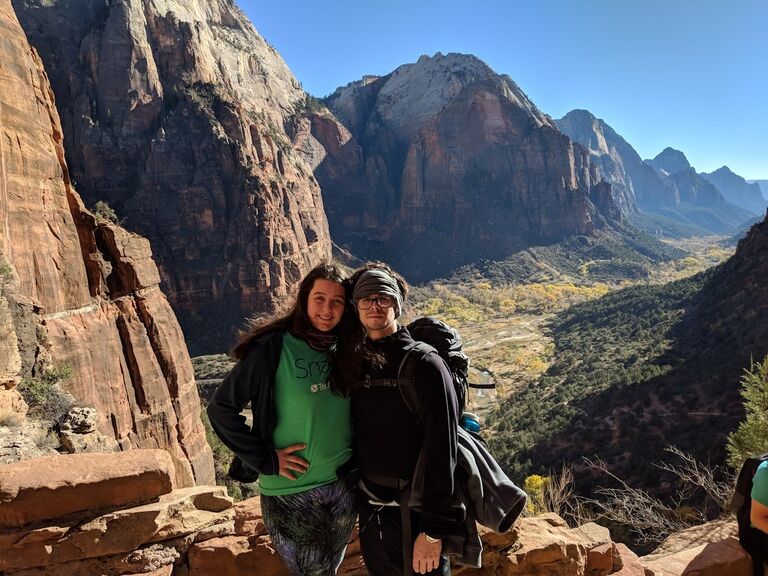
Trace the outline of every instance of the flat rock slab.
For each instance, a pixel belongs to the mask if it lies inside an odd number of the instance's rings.
[[[663,576],[679,576],[683,575],[700,576],[752,576],[752,560],[738,542],[738,530],[735,520],[716,520],[705,524],[693,527],[670,536],[651,554],[641,558],[643,565]]]
[[[203,486],[177,490],[161,497],[159,501],[132,508],[114,511],[75,525],[50,526],[30,531],[19,531],[0,533],[0,571],[16,570],[38,566],[47,566],[91,558],[130,552],[148,544],[174,539],[223,523],[232,527],[234,515],[231,499],[227,496],[225,487]]]
[[[119,507],[151,501],[173,490],[174,465],[170,455],[165,451],[148,449],[109,454],[76,454],[49,456],[15,463],[0,467],[0,530],[21,527],[45,520],[58,518],[79,512]]]

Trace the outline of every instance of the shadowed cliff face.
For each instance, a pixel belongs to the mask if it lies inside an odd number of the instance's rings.
[[[652,160],[643,161],[634,149],[604,121],[596,118],[586,110],[573,110],[557,122],[558,127],[574,141],[588,149],[593,164],[597,167],[600,177],[611,184],[614,200],[627,215],[639,208],[644,211],[659,214],[694,227],[701,232],[726,233],[732,231],[751,216],[739,202],[729,203],[720,191],[692,168],[682,152],[668,148]],[[743,186],[748,186],[742,179]]]
[[[320,161],[312,156],[318,148],[297,113],[304,105],[306,96],[280,57],[259,35],[231,0],[173,0],[86,2],[20,0],[14,3],[31,43],[38,49],[50,75],[64,129],[66,154],[73,179],[89,205],[99,199],[108,201],[126,226],[150,239],[165,290],[184,328],[191,348],[197,352],[222,350],[230,346],[233,327],[241,325],[243,316],[271,309],[313,265],[330,256],[330,241],[320,193],[309,163]]]
[[[587,148],[593,162],[597,164],[602,178],[611,183],[615,201],[621,208],[624,213],[631,213],[638,208],[651,209],[664,206],[675,206],[675,199],[667,195],[662,180],[649,165],[645,164],[632,146],[603,121],[596,118],[586,110],[573,110],[562,118],[556,121],[558,128],[576,142]]]
[[[37,374],[47,366],[68,364],[74,372],[66,387],[79,403],[98,409],[100,431],[115,438],[122,449],[157,446],[170,453],[175,469],[175,480],[179,486],[213,482],[213,462],[199,416],[200,408],[191,363],[178,322],[158,286],[159,276],[147,240],[109,223],[97,223],[71,185],[62,145],[63,136],[48,80],[38,55],[29,45],[8,0],[0,0],[0,26],[3,42],[0,48],[0,262],[8,272],[0,293],[0,349],[9,352],[0,359],[0,389],[12,389],[21,377]]]
[[[328,155],[315,172],[323,188],[330,226],[335,240],[362,257],[388,259],[411,278],[421,280],[449,271],[458,265],[483,258],[501,258],[532,243],[550,243],[572,234],[592,234],[607,218],[619,216],[607,185],[597,185],[596,174],[583,148],[573,145],[507,76],[499,76],[474,57],[455,54],[437,55],[399,68],[386,77],[365,80],[339,89],[327,100],[330,107],[348,130],[337,129],[326,119],[314,119],[313,134],[324,146]]]
[[[717,187],[727,201],[747,210],[754,214],[762,215],[768,203],[763,196],[759,184],[755,183],[748,183],[745,179],[731,171],[727,166],[724,166],[711,173],[703,173],[700,175]]]

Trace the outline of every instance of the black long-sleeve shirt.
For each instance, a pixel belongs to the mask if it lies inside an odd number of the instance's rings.
[[[274,403],[274,381],[282,347],[283,333],[273,332],[264,335],[254,342],[245,357],[239,361],[218,387],[208,405],[207,412],[213,429],[222,441],[248,467],[249,471],[269,475],[278,473],[278,459],[272,441],[272,435],[277,421]],[[250,401],[254,425],[250,428],[241,412]],[[256,480],[254,474],[248,481]]]
[[[413,385],[419,400],[419,414],[411,411],[405,401],[400,387],[384,387],[356,388],[352,395],[352,413],[356,453],[363,477],[384,477],[411,480],[420,454],[425,458],[424,475],[424,497],[421,510],[421,525],[423,530],[432,535],[439,536],[455,532],[461,526],[455,508],[451,508],[457,453],[457,436],[458,406],[450,372],[444,361],[435,352],[427,355],[417,364]],[[384,356],[386,362],[380,369],[364,364],[362,376],[374,379],[396,379],[406,346],[414,341],[405,328],[401,328],[395,334],[369,343],[370,348]],[[374,484],[376,494],[383,498],[393,498],[392,491],[375,485],[375,481],[366,484]]]

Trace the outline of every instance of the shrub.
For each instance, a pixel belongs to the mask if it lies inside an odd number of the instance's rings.
[[[9,263],[0,260],[0,286],[11,283],[13,281],[14,277],[13,269]]]
[[[57,425],[75,404],[73,397],[60,387],[72,374],[71,367],[63,365],[47,369],[42,375],[23,379],[17,388],[29,407],[29,414],[40,419],[52,420]]]
[[[540,514],[547,511],[545,501],[545,492],[550,478],[538,475],[532,475],[525,478],[523,488],[528,496],[528,500],[526,504],[526,512],[531,515]]]
[[[103,201],[97,201],[94,205],[92,211],[97,222],[111,222],[119,225],[119,220],[116,213],[113,208],[110,207],[109,204]]]
[[[46,429],[36,429],[31,433],[30,437],[38,448],[54,450],[58,449],[60,445],[58,437],[54,432]]]
[[[763,453],[768,452],[768,355],[761,363],[751,363],[750,368],[745,370],[741,380],[741,394],[743,398],[746,415],[745,419],[739,426],[737,430],[729,435],[727,443],[728,462],[731,467],[738,470],[747,458]]]
[[[22,420],[19,414],[12,412],[2,412],[0,415],[0,427],[4,427],[15,428],[20,426]]]

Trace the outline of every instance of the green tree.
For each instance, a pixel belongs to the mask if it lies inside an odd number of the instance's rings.
[[[101,201],[97,201],[94,205],[92,211],[97,222],[106,222],[108,221],[119,225],[119,220],[116,213],[113,208],[111,208],[107,202]]]
[[[13,281],[14,277],[13,269],[10,264],[6,262],[0,257],[0,289],[7,284],[9,284]]]
[[[739,426],[737,430],[729,435],[727,444],[728,462],[734,469],[739,469],[746,458],[768,451],[768,356],[760,363],[751,362],[750,368],[746,369],[741,379],[741,394],[744,400],[746,415],[745,419]]]

